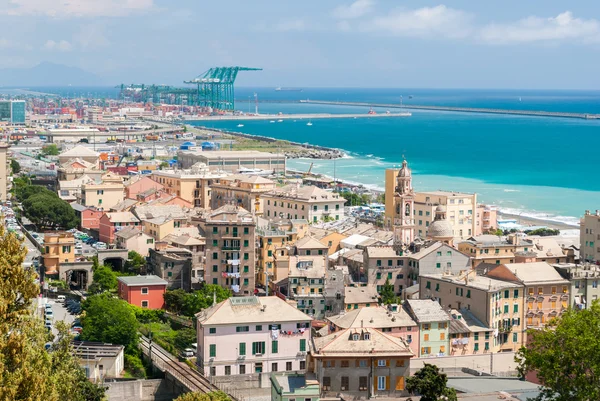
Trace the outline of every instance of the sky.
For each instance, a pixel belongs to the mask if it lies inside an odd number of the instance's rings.
[[[236,83],[240,86],[477,88],[600,89],[600,0],[502,0],[407,1],[397,0],[239,0],[217,1],[195,0],[0,0],[0,68],[27,68],[45,61],[78,67],[97,75],[109,84],[132,83],[181,84],[182,80],[195,78],[210,67],[235,65],[264,68],[258,72],[241,73]]]

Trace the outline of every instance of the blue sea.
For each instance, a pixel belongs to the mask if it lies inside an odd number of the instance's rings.
[[[321,145],[346,150],[348,157],[334,161],[292,159],[288,164],[292,169],[307,170],[312,162],[314,171],[383,190],[385,169],[400,164],[404,155],[413,169],[415,190],[446,190],[478,193],[479,201],[496,205],[504,212],[576,225],[585,209],[600,209],[600,180],[597,175],[600,145],[600,121],[557,118],[411,110],[413,116],[367,119],[315,119],[309,127],[306,120],[285,120],[281,124],[264,121],[246,121],[243,128],[236,128],[238,122],[199,122],[198,125]],[[369,108],[293,103],[301,99],[396,103],[410,104],[595,113],[600,113],[600,91],[533,91],[397,89],[305,89],[301,92],[275,91],[271,88],[243,89],[236,91],[236,109],[243,111],[254,110],[254,105],[247,100],[257,91],[260,100],[278,101],[282,103],[259,103],[260,113],[367,113]]]

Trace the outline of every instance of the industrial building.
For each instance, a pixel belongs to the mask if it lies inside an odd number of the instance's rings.
[[[3,122],[13,124],[24,125],[26,121],[26,105],[25,101],[21,100],[2,100],[0,103],[0,122]]]

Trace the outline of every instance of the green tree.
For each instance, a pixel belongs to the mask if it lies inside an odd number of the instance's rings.
[[[455,389],[447,387],[447,375],[440,372],[439,368],[435,365],[425,363],[423,368],[419,370],[412,376],[407,379],[406,384],[406,390],[412,394],[421,396],[420,401],[438,401],[444,395],[448,401],[456,401],[457,397]]]
[[[84,301],[81,308],[85,311],[81,320],[83,330],[81,335],[82,339],[90,341],[97,341],[123,345],[128,353],[135,353],[138,339],[137,331],[139,324],[136,318],[134,311],[126,301],[112,297],[109,293],[104,293],[91,296]]]
[[[394,286],[390,283],[389,278],[387,278],[384,285],[381,289],[380,293],[379,294],[381,299],[381,303],[388,305],[398,303],[398,298],[395,293],[394,290]]]
[[[175,401],[231,401],[231,398],[225,393],[221,391],[212,391],[214,392],[204,393],[198,392],[186,393],[182,395],[175,399]]]
[[[181,289],[177,289],[175,290],[167,290],[164,296],[166,309],[171,312],[178,314],[181,313],[182,309],[184,306],[186,297],[188,294],[185,290]]]
[[[196,330],[189,328],[184,328],[177,330],[175,337],[174,344],[178,349],[183,350],[189,347],[196,342]]]
[[[118,285],[117,274],[109,267],[111,266],[103,265],[96,268],[93,272],[93,281],[89,288],[89,292],[93,294],[97,294],[102,293],[108,291],[116,291]]]
[[[544,228],[538,228],[540,229],[530,230],[525,230],[525,233],[529,235],[550,236],[555,236],[560,234],[560,230],[556,229]]]
[[[167,169],[169,167],[169,163],[165,161],[164,161],[160,163],[159,168],[162,170]]]
[[[62,200],[54,193],[48,190],[37,193],[31,194],[32,189],[24,189],[22,194],[25,198],[22,202],[25,216],[33,222],[36,226],[49,229],[58,229],[56,228],[70,229],[76,227],[78,221],[73,208],[66,202]],[[29,188],[36,188],[34,186]]]
[[[40,287],[34,283],[35,271],[21,267],[27,251],[14,234],[7,234],[2,225],[0,227],[0,400],[57,401],[61,400],[90,401],[99,401],[104,399],[104,390],[88,381],[83,371],[74,357],[70,348],[70,338],[67,333],[66,326],[57,323],[59,334],[51,352],[46,351],[45,345],[48,340],[48,335],[40,319],[33,315],[32,302],[37,296]]]
[[[357,194],[353,192],[345,191],[346,192],[341,192],[340,194],[347,202],[346,201],[346,206],[359,206],[368,204],[370,202],[370,198],[369,195],[365,194]]]
[[[577,401],[600,400],[600,383],[598,378],[600,374],[600,356],[598,352],[600,348],[600,301],[595,300],[588,309],[581,310],[569,309],[559,318],[553,319],[542,329],[528,331],[527,345],[519,350],[514,358],[519,365],[518,370],[522,377],[529,372],[535,372],[542,385],[540,396],[535,400]]]
[[[503,230],[499,229],[495,229],[497,230],[491,232],[492,235],[500,236],[504,235],[504,234]]]
[[[18,174],[21,170],[21,167],[17,160],[13,159],[11,159],[10,163],[11,169],[14,174]]]
[[[60,153],[58,148],[56,144],[50,144],[45,146],[44,146],[41,151],[41,154],[44,156],[56,156]]]
[[[134,250],[128,251],[128,259],[125,263],[125,270],[133,272],[139,274],[143,267],[145,266],[146,262],[145,258]]]

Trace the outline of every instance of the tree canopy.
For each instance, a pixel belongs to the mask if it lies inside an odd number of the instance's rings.
[[[124,345],[127,352],[135,352],[138,339],[137,329],[139,324],[134,311],[126,301],[112,297],[109,293],[103,293],[88,297],[83,303],[82,307],[85,312],[81,320],[83,330],[81,335],[82,339],[90,341],[96,341]]]
[[[58,148],[56,144],[51,144],[44,146],[41,151],[41,154],[44,156],[55,156],[59,154],[60,153]]]
[[[32,301],[38,296],[39,288],[34,282],[35,272],[21,267],[27,253],[15,235],[6,233],[4,226],[0,225],[0,400],[58,401],[63,400],[88,401],[100,401],[104,399],[104,389],[88,381],[83,370],[73,356],[70,347],[71,338],[68,334],[66,326],[58,323],[59,335],[51,350],[47,351],[44,347],[48,340],[48,335],[41,320],[33,314]]]
[[[93,294],[97,294],[109,291],[116,291],[118,284],[117,274],[112,270],[110,266],[103,265],[97,267],[93,269],[93,281],[89,288],[89,292]]]
[[[182,395],[175,399],[175,401],[231,401],[231,399],[225,392],[221,391],[215,391],[207,393],[196,392],[186,393]]]
[[[381,303],[387,305],[398,303],[398,298],[395,293],[394,290],[394,286],[390,283],[389,278],[386,281],[379,294],[380,295]]]
[[[346,201],[346,206],[360,206],[368,204],[371,200],[369,195],[365,194],[357,194],[353,192],[352,192],[345,191],[340,193],[340,197],[341,195],[347,202]]]
[[[21,167],[17,160],[13,159],[11,159],[10,163],[11,169],[14,174],[18,174],[21,170]]]
[[[420,401],[438,401],[443,396],[447,397],[447,401],[457,401],[457,397],[455,389],[447,387],[447,375],[440,372],[439,368],[435,365],[425,363],[423,368],[419,370],[412,376],[407,379],[406,384],[406,390],[412,394],[421,396]]]
[[[212,305],[216,294],[216,302],[218,303],[232,296],[231,291],[215,284],[204,284],[200,290],[188,293],[181,289],[168,291],[165,295],[165,302],[167,310],[171,311],[171,312],[191,317],[200,311]]]
[[[59,198],[55,192],[49,190],[44,187],[35,185],[29,185],[24,182],[20,182],[15,188],[15,196],[22,202],[24,215],[37,226],[50,229],[57,228],[69,229],[77,226],[77,219],[74,209],[66,202]]]
[[[144,257],[137,252],[133,250],[128,252],[128,259],[125,263],[125,269],[130,272],[139,273],[145,265],[146,261]]]
[[[594,301],[588,309],[581,310],[569,309],[559,318],[553,319],[542,329],[529,331],[527,345],[519,350],[514,360],[519,364],[518,370],[522,376],[533,371],[543,386],[538,400],[547,399],[558,401],[577,401],[600,400],[600,330],[600,301]]]

